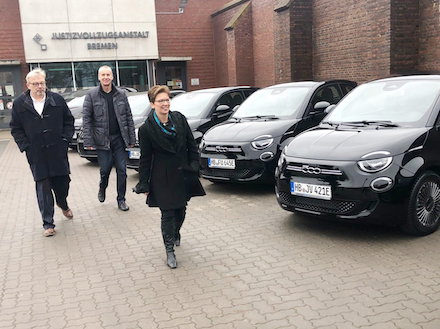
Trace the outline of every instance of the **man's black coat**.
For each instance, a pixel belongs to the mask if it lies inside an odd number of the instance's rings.
[[[11,121],[10,123],[11,133],[21,152],[25,151],[35,182],[50,177],[66,175],[70,174],[70,170],[68,160],[68,147],[74,133],[74,119],[63,97],[50,91],[46,91],[46,99],[41,117],[34,108],[29,89],[16,99],[13,104]]]

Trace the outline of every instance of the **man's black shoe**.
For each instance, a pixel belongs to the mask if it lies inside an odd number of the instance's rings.
[[[128,211],[129,209],[129,208],[125,201],[120,202],[118,204],[118,208],[123,211]]]
[[[98,194],[98,199],[101,203],[105,201],[105,189],[101,189],[100,187]]]

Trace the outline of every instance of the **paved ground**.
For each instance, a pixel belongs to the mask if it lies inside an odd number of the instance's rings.
[[[63,218],[60,210],[56,209],[57,236],[44,238],[32,179],[25,157],[18,149],[7,131],[0,131],[0,140],[4,148],[0,161],[0,328],[175,328],[184,329],[207,328],[236,329],[259,328],[381,328],[440,328],[440,232],[421,238],[408,236],[393,228],[350,225],[306,218],[285,212],[277,205],[272,188],[236,185],[218,185],[203,181],[208,196],[194,199],[189,204],[187,219],[182,230],[182,244],[176,251],[179,267],[173,271],[165,265],[165,253],[160,234],[159,210],[146,207],[144,196],[128,193],[127,202],[132,209],[125,213],[117,210],[114,172],[112,176],[106,202],[102,204],[97,201],[98,166],[80,158],[74,151],[69,152],[72,174],[70,205],[76,217],[71,221]],[[129,187],[135,186],[138,177],[135,171],[129,171]]]

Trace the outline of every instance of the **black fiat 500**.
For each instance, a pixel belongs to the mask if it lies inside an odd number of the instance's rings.
[[[425,75],[389,78],[370,82],[358,87],[332,109],[318,126],[298,135],[284,148],[275,173],[277,182],[276,189],[277,199],[281,207],[289,211],[331,216],[347,220],[367,220],[400,226],[406,232],[416,235],[426,235],[436,231],[440,223],[440,85],[440,76]]]
[[[206,132],[200,145],[200,152],[201,176],[213,182],[268,182],[274,185],[274,171],[282,148],[297,134],[309,128],[317,125],[326,114],[324,110],[332,104],[336,104],[350,91],[357,86],[355,82],[345,80],[293,82],[275,85],[258,90],[247,99],[243,103],[225,123],[215,126]]]

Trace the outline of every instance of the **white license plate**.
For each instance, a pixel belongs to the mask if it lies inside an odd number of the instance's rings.
[[[235,159],[219,159],[209,158],[208,161],[208,167],[211,168],[216,168],[231,169],[235,169]]]
[[[318,198],[323,199],[330,200],[332,196],[331,186],[325,185],[318,185],[302,183],[292,181],[290,186],[291,190],[291,194],[296,195],[307,197]]]
[[[140,159],[140,151],[134,150],[136,151],[129,151],[129,158],[132,159]]]

